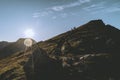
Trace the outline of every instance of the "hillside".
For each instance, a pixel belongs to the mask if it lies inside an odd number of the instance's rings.
[[[42,41],[37,43],[25,50],[19,51],[15,49],[19,48],[18,44],[19,40],[17,42],[16,47],[12,47],[12,48],[16,52],[11,52],[11,50],[10,51],[12,54],[0,60],[0,80],[119,80],[120,78],[120,62],[119,64],[120,56],[120,39],[119,34],[120,36],[120,30],[110,25],[106,25],[102,20],[93,20],[83,25],[76,28],[77,27],[75,27],[69,31],[66,32],[52,38],[45,41]],[[3,48],[4,51],[8,51],[6,49],[11,49],[11,47],[12,46],[7,46],[7,48],[5,49]],[[21,49],[25,47],[20,48]]]
[[[7,42],[9,43],[5,42],[1,42],[1,48],[3,49],[0,49],[0,59],[3,59],[1,58],[7,57],[17,52],[20,52],[25,50],[26,49],[26,45],[25,47],[24,42],[25,38],[21,38],[19,39],[15,42]],[[35,42],[34,39],[33,41]]]
[[[120,47],[120,39],[119,34],[120,36],[120,30],[110,25],[105,25],[103,21],[101,20],[94,20],[77,28],[73,28],[72,30],[59,35],[48,40],[43,42],[39,42],[39,46],[46,51],[50,58],[61,61],[61,65],[65,68],[65,75],[62,80],[80,80],[81,77],[82,79],[83,80],[93,80],[94,78],[97,80],[109,80],[112,76],[112,78],[117,77],[118,79],[118,75],[120,75],[119,71],[120,71],[119,67]],[[91,79],[87,79],[88,76]]]
[[[110,54],[112,49],[113,52],[117,52],[117,51],[119,47],[115,47],[118,46],[119,46],[120,41],[119,43],[120,38],[116,35],[119,35],[120,34],[120,30],[119,30],[114,27],[110,25],[105,25],[102,20],[95,20],[88,22],[88,23],[77,28],[72,29],[72,30],[54,37],[53,38],[43,42],[39,42],[39,46],[45,50],[48,54],[52,54],[59,55],[53,51],[57,50],[55,49],[67,48],[67,46],[71,47],[72,49],[72,51],[70,53],[74,52],[74,53],[72,54],[77,54],[92,53],[103,52],[101,53],[110,52]],[[66,52],[67,55],[69,52]],[[74,50],[75,49],[76,52],[75,53]],[[63,51],[64,53],[64,50]]]
[[[0,50],[1,50],[6,46],[10,44],[9,42],[5,41],[1,41],[0,44]]]

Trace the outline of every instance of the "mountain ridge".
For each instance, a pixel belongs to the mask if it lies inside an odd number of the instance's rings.
[[[114,27],[109,25],[105,25],[102,20],[95,20],[88,22],[88,23],[78,27],[79,28],[75,28],[71,30],[66,32],[54,37],[43,42],[40,42],[43,49],[44,49],[44,42],[48,43],[46,44],[45,45],[45,46],[50,43],[53,44],[59,43],[60,38],[61,40],[61,42],[65,42],[65,41],[68,37],[68,41],[71,37],[71,40],[73,37],[73,40],[75,36],[77,40],[77,37],[79,39],[84,38],[86,38],[84,37],[89,35],[90,38],[91,35],[95,35],[92,37],[96,38],[100,37],[100,35],[104,37],[106,35],[107,35],[106,38],[109,36],[110,37],[111,36],[117,40],[118,37],[114,36],[113,32],[114,33],[116,34],[114,35],[120,34],[120,30],[118,30],[118,29]],[[99,24],[103,25],[100,27],[100,25],[97,26],[99,27],[95,26],[92,26],[90,25],[92,22],[92,25],[95,23],[96,26],[96,23]],[[81,35],[82,36],[77,36],[77,35]],[[120,40],[119,38],[118,41]],[[90,32],[87,32],[88,31]]]
[[[0,51],[0,58],[1,58],[7,57],[17,52],[20,52],[25,50],[26,48],[26,46],[24,44],[24,40],[28,38],[21,38],[19,39],[15,42],[8,42],[9,44],[4,46]],[[33,42],[33,43],[37,42],[35,40],[31,39]],[[2,41],[1,43],[3,43]]]

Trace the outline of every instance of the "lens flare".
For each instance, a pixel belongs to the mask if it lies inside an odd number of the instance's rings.
[[[28,38],[29,39],[25,39],[24,41],[24,45],[28,47],[32,46],[33,42],[32,40]]]

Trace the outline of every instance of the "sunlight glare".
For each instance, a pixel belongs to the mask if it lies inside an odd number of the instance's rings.
[[[33,30],[34,29],[27,29],[27,31],[26,29],[24,33],[26,38],[33,38],[35,34]]]

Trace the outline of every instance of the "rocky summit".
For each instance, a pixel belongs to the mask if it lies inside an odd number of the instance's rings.
[[[120,58],[120,30],[112,26],[107,24],[107,25],[101,20],[93,20],[81,26],[72,28],[71,30],[54,37],[45,41],[41,41],[33,45],[33,46],[21,51],[15,49],[22,43],[15,45],[16,47],[12,47],[13,52],[15,50],[14,54],[8,49],[11,49],[11,46],[6,45],[5,47],[1,47],[2,53],[1,52],[2,56],[0,60],[0,80],[120,80],[120,62],[119,64]],[[3,57],[4,55],[4,48],[7,47],[9,53],[10,52],[9,56],[7,56]]]

